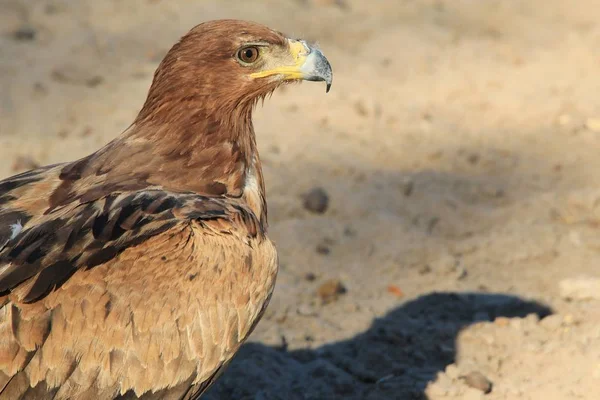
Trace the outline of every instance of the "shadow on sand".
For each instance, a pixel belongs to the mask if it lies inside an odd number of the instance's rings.
[[[460,293],[435,293],[422,296],[391,311],[384,317],[376,319],[368,330],[350,339],[325,345],[318,348],[289,351],[256,343],[249,343],[244,346],[223,376],[203,399],[269,400],[340,399],[426,399],[425,390],[427,383],[435,379],[437,373],[456,360],[456,337],[462,329],[482,319],[493,319],[497,317],[524,317],[530,314],[536,314],[541,318],[553,313],[550,308],[542,304],[502,294]]]

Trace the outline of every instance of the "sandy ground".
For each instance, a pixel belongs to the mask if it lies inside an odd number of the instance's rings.
[[[282,266],[275,295],[265,318],[207,399],[295,400],[300,399],[510,399],[559,400],[600,398],[600,37],[599,0],[411,0],[397,1],[327,0],[193,1],[175,0],[82,1],[0,0],[0,176],[4,177],[35,165],[73,160],[96,149],[126,128],[141,106],[157,62],[174,41],[195,24],[208,19],[234,17],[260,21],[292,35],[318,41],[334,68],[333,90],[325,96],[323,85],[309,84],[284,88],[256,113],[256,126],[266,172],[272,237],[278,242]],[[303,208],[302,194],[321,186],[329,195],[329,208],[321,215]]]

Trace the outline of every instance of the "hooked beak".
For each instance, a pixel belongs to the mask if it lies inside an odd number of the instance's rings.
[[[277,66],[273,68],[251,74],[252,77],[258,78],[276,75],[281,76],[283,80],[293,80],[324,81],[326,84],[326,92],[329,92],[332,83],[333,75],[330,63],[320,50],[313,46],[310,46],[305,40],[298,40],[288,39],[289,54],[291,57],[291,62],[281,66]]]

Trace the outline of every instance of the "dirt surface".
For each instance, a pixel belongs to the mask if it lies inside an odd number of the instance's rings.
[[[256,127],[266,175],[272,237],[277,241],[282,266],[274,298],[259,328],[206,399],[326,399],[516,399],[555,400],[600,399],[600,51],[599,0],[412,0],[396,1],[326,0],[194,1],[176,0],[80,1],[0,0],[0,176],[4,177],[33,166],[71,160],[90,153],[125,129],[142,105],[154,69],[169,46],[197,22],[231,16],[262,22],[289,34],[317,41],[332,63],[335,75],[332,91],[326,95],[322,84],[305,84],[282,89],[256,113]],[[318,198],[308,201],[302,196],[317,188]]]

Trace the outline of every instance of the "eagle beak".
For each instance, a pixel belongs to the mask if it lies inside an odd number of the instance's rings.
[[[303,61],[300,67],[300,71],[302,75],[302,79],[310,81],[324,81],[326,84],[326,92],[329,92],[332,83],[333,75],[330,63],[320,50],[314,47],[310,46],[304,41],[299,41],[307,50],[308,52]]]
[[[313,46],[302,40],[298,40],[288,39],[289,53],[292,59],[290,64],[277,67],[251,74],[252,77],[257,78],[276,75],[282,76],[282,80],[293,80],[324,81],[326,84],[326,92],[329,92],[332,83],[333,75],[330,63],[320,50]]]

